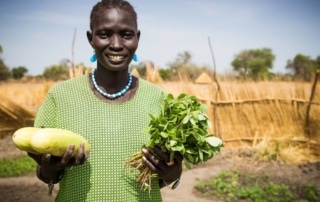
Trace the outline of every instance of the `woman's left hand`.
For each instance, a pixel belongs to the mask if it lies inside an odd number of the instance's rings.
[[[166,152],[160,151],[162,150],[158,147],[154,147],[151,151],[151,149],[143,148],[142,151],[145,154],[142,158],[143,162],[149,167],[151,171],[157,173],[160,179],[164,180],[167,184],[169,184],[174,181],[178,179],[181,175],[182,171],[182,163],[183,157],[179,152],[175,152],[174,157],[172,162],[170,162],[170,154]]]

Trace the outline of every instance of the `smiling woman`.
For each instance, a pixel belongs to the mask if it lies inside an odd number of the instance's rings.
[[[134,58],[135,52],[138,47],[140,35],[140,30],[138,30],[136,13],[129,2],[121,0],[103,0],[92,7],[90,18],[90,28],[87,32],[88,41],[95,53],[96,67],[90,75],[84,75],[58,83],[51,88],[37,114],[35,122],[35,127],[67,129],[84,137],[90,143],[90,156],[83,144],[77,145],[69,145],[62,157],[57,157],[50,154],[41,155],[28,153],[38,164],[37,171],[38,178],[52,187],[52,183],[60,183],[56,201],[162,201],[160,188],[175,181],[180,178],[182,171],[182,155],[172,155],[174,164],[167,165],[170,154],[159,149],[142,148],[148,137],[141,131],[148,126],[150,119],[150,114],[156,115],[160,113],[162,103],[166,94],[161,88],[140,78],[135,77],[129,73],[129,64]],[[159,177],[152,179],[151,183],[153,188],[150,192],[141,190],[140,183],[136,181],[137,173],[131,173],[129,168],[124,168],[125,161],[137,150],[141,150],[144,156],[143,162]],[[75,148],[79,148],[75,157],[71,155]]]
[[[87,31],[87,36],[90,44],[95,51],[97,57],[99,62],[103,67],[109,71],[113,71],[117,70],[118,72],[126,69],[130,63],[137,48],[140,35],[140,31],[137,28],[136,22],[133,13],[132,15],[128,14],[133,12],[111,8],[104,8],[105,10],[101,12],[101,10],[97,10],[92,14],[90,23],[91,31]],[[98,63],[98,71],[100,69]],[[96,13],[100,11],[99,15]]]
[[[106,95],[110,98],[115,98],[112,96],[107,95],[118,95],[115,97],[125,96],[132,83],[132,77],[130,73],[128,75],[128,67],[138,46],[138,43],[141,31],[137,30],[136,15],[128,7],[126,11],[108,7],[99,7],[92,12],[90,26],[91,30],[87,32],[87,36],[88,40],[95,52],[98,62],[97,71],[92,72],[92,78],[94,86],[101,95]],[[104,90],[107,93],[103,93]]]

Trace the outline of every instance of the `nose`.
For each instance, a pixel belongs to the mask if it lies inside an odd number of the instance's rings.
[[[119,36],[115,35],[112,37],[110,44],[110,47],[114,49],[118,49],[121,48],[122,44],[121,46],[121,38]]]

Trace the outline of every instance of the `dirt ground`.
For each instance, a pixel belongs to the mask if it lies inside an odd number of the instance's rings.
[[[301,185],[306,184],[311,181],[315,182],[317,187],[320,187],[320,162],[307,164],[298,166],[296,165],[286,165],[273,162],[264,163],[258,162],[252,160],[253,153],[250,148],[239,148],[237,149],[223,149],[220,154],[216,155],[213,159],[197,166],[190,170],[185,170],[182,175],[181,182],[177,189],[173,190],[168,188],[164,188],[161,190],[164,202],[221,202],[223,201],[215,198],[205,198],[194,188],[196,184],[202,181],[205,181],[217,175],[222,171],[232,170],[236,169],[240,171],[255,174],[260,174],[268,173],[270,179],[277,181]],[[52,197],[47,194],[48,190],[47,186],[36,178],[35,173],[31,173],[27,175],[18,177],[0,178],[0,202],[52,202],[57,192],[58,186],[55,187]],[[13,146],[10,137],[8,137],[0,140],[0,158],[10,158],[24,154]]]

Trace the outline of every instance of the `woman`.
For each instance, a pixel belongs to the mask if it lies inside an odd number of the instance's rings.
[[[82,76],[58,83],[50,89],[45,101],[38,111],[35,122],[35,127],[60,128],[71,130],[85,137],[91,145],[90,158],[82,143],[76,155],[71,159],[74,144],[68,147],[63,157],[55,157],[48,154],[42,155],[28,154],[38,162],[37,173],[38,178],[48,184],[60,183],[56,201],[161,201],[160,188],[179,179],[182,171],[182,159],[181,155],[176,155],[173,164],[168,164],[169,155],[156,148],[152,151],[145,148],[141,149],[144,153],[143,161],[158,177],[153,180],[151,192],[141,190],[141,184],[136,180],[137,172],[131,173],[129,168],[124,166],[124,162],[128,159],[130,155],[137,152],[149,138],[140,131],[148,126],[150,119],[148,114],[159,114],[160,106],[165,94],[159,87],[144,80],[136,78],[130,74],[128,68],[138,46],[140,35],[137,24],[137,16],[132,6],[127,1],[119,0],[102,0],[93,7],[90,17],[90,31],[86,31],[88,40],[95,53],[93,59],[97,59],[97,67],[91,74]]]

